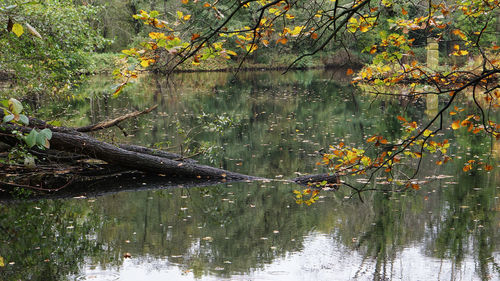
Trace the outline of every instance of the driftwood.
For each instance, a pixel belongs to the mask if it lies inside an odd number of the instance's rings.
[[[50,150],[44,151],[33,151],[35,154],[54,161],[73,161],[79,159],[96,159],[106,162],[112,169],[96,169],[104,174],[108,171],[112,171],[112,176],[138,171],[148,174],[161,180],[168,181],[175,179],[179,181],[187,180],[198,185],[204,182],[216,183],[218,182],[239,181],[266,180],[262,178],[242,174],[199,164],[194,160],[186,158],[180,155],[156,149],[147,148],[142,146],[122,144],[116,145],[100,141],[84,133],[114,126],[123,121],[150,112],[156,108],[155,106],[146,110],[133,112],[111,120],[88,126],[78,128],[54,127],[41,120],[30,118],[30,127],[24,127],[10,123],[0,125],[0,141],[13,145],[20,141],[11,133],[16,130],[28,133],[34,128],[50,128],[52,132],[52,138],[50,142]],[[321,174],[317,175],[303,176],[290,180],[300,185],[317,184],[325,181],[332,186],[340,183],[338,175]],[[60,187],[49,189],[36,187],[32,189],[53,191],[60,190]],[[10,187],[11,183],[5,183],[3,187]],[[67,187],[63,182],[60,186]],[[4,112],[0,112],[0,119],[2,116]],[[69,177],[61,177],[67,180]],[[65,169],[72,172],[72,169]],[[85,189],[85,184],[81,185]]]

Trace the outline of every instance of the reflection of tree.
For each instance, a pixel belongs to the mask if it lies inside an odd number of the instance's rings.
[[[117,252],[116,256],[129,251],[133,256],[156,257],[160,258],[167,257],[173,262],[182,264],[198,276],[211,272],[216,268],[225,268],[221,273],[247,272],[288,253],[300,250],[303,236],[317,224],[320,217],[317,211],[315,217],[296,210],[301,207],[293,204],[293,200],[282,200],[290,197],[290,189],[285,186],[275,188],[266,183],[266,187],[257,188],[243,184],[234,184],[233,188],[222,187],[182,189],[167,191],[116,194],[109,198],[102,198],[101,206],[105,206],[104,212],[106,217],[115,217],[120,218],[113,223],[107,224],[97,233],[98,239]]]
[[[88,206],[70,201],[39,201],[41,202],[23,203],[8,205],[0,205],[0,228],[2,235],[0,247],[0,254],[6,263],[5,267],[0,267],[0,274],[2,280],[62,280],[65,276],[78,273],[80,265],[84,262],[85,257],[102,255],[100,244],[91,237],[93,230],[99,226],[99,218],[92,215]],[[6,264],[11,262],[15,264]]]
[[[457,268],[460,268],[465,256],[470,253],[475,256],[478,263],[477,270],[478,274],[483,280],[487,280],[496,275],[500,277],[500,270],[493,256],[493,252],[498,251],[500,237],[498,231],[498,214],[495,210],[497,191],[495,186],[498,175],[494,173],[482,175],[480,171],[474,171],[471,176],[461,172],[466,159],[457,162],[455,168],[459,183],[455,188],[448,188],[443,191],[443,199],[448,203],[440,215],[440,222],[435,229],[431,229],[432,237],[428,247],[433,250],[433,255],[442,258],[451,259]],[[479,138],[467,134],[458,137],[459,143],[468,143],[474,155],[484,155],[489,153],[488,148]]]

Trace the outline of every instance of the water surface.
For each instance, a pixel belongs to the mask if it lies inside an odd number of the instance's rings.
[[[158,110],[148,116],[127,122],[122,128],[98,134],[105,140],[164,148],[189,155],[208,148],[208,153],[195,158],[203,163],[246,174],[278,180],[269,182],[231,183],[206,187],[176,188],[113,193],[93,198],[83,196],[62,200],[46,200],[0,205],[0,227],[2,234],[0,252],[5,264],[0,270],[2,280],[335,280],[495,280],[499,279],[500,239],[500,185],[498,169],[488,172],[479,169],[467,174],[462,171],[463,163],[474,155],[498,157],[498,151],[491,151],[488,140],[456,132],[444,132],[456,145],[450,148],[456,159],[444,166],[424,165],[418,178],[427,182],[420,190],[401,194],[367,192],[362,203],[346,189],[335,192],[321,192],[321,201],[309,207],[295,204],[292,190],[301,188],[282,180],[305,174],[321,173],[326,171],[315,163],[320,160],[318,151],[340,141],[361,146],[365,137],[380,132],[396,139],[402,132],[398,118],[402,104],[396,99],[377,99],[359,92],[349,84],[344,71],[334,72],[311,71],[286,73],[243,73],[237,77],[224,73],[179,74],[170,81],[156,77],[144,77],[140,83],[129,88],[118,98],[108,97],[110,84],[104,77],[96,77],[68,104],[45,107],[46,115],[67,115],[67,125],[86,125],[132,110],[159,104]],[[425,101],[415,101],[406,106],[409,117],[418,121],[426,118]],[[145,186],[141,177],[136,179],[137,188]]]

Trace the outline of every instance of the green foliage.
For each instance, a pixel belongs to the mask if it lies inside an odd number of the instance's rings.
[[[16,96],[35,95],[51,93],[56,94],[64,93],[78,82],[89,65],[87,53],[103,48],[108,41],[103,38],[94,26],[98,20],[96,16],[101,8],[91,5],[77,5],[69,0],[57,0],[17,3],[18,1],[5,0],[0,2],[0,23],[12,23],[12,28],[0,29],[0,68],[13,74],[16,88],[11,89],[10,96]]]
[[[52,130],[46,128],[39,131],[36,129],[32,129],[27,135],[20,130],[12,130],[12,134],[24,143],[13,148],[9,154],[9,161],[14,163],[22,160],[26,166],[34,167],[34,157],[27,151],[35,146],[40,149],[47,149],[51,147],[49,141],[52,137]],[[0,101],[0,107],[3,111],[3,117],[2,123],[10,123],[21,126],[29,126],[29,120],[27,116],[23,114],[23,105],[17,99],[11,98],[7,100]]]

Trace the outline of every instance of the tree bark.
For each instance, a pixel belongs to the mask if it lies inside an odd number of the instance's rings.
[[[178,176],[192,178],[223,179],[240,180],[252,180],[258,178],[211,167],[190,162],[181,162],[157,156],[126,150],[121,148],[89,137],[57,132],[53,132],[52,138],[50,141],[52,149],[60,150],[88,156],[92,158],[103,160],[108,163],[135,170],[157,174],[164,174],[170,176]]]

